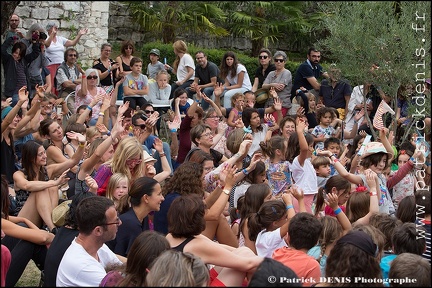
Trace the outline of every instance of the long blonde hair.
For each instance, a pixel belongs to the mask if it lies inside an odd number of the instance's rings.
[[[186,54],[188,50],[187,49],[187,45],[184,41],[180,40],[178,40],[173,43],[173,49],[179,53]],[[180,57],[177,55],[176,54],[176,58],[173,64],[173,67],[176,71],[177,69],[180,61]]]
[[[143,172],[145,168],[144,158],[142,145],[141,145],[136,137],[126,137],[121,139],[116,149],[112,158],[105,163],[111,167],[112,173],[122,173],[126,175],[131,182],[139,177],[143,176]],[[142,162],[134,167],[133,171],[131,172],[125,162],[135,156],[140,156]]]

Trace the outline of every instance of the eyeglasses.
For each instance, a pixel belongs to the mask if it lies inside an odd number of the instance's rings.
[[[77,57],[77,54],[68,54],[68,57]]]
[[[152,114],[156,112],[153,110],[144,110],[144,112],[148,114]]]
[[[93,75],[94,76],[90,75],[88,76],[87,77],[88,80],[92,79],[96,80],[98,77],[99,76]]]
[[[115,222],[106,223],[99,226],[114,225],[120,225],[121,221],[119,218],[118,216]]]
[[[213,136],[212,132],[209,132],[202,134],[201,137],[206,137]]]
[[[260,54],[259,59],[266,59],[269,57],[266,55],[261,55]]]
[[[126,159],[126,163],[127,165],[134,164],[141,164],[142,160],[143,159],[128,159],[127,161]]]
[[[221,121],[223,117],[221,116],[208,116],[210,117],[206,117],[206,119],[213,119]]]
[[[284,59],[274,59],[275,62],[281,62],[281,63],[285,61]]]

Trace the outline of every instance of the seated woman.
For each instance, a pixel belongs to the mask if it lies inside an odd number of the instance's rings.
[[[47,156],[44,147],[40,144],[34,141],[28,141],[23,145],[22,164],[23,169],[15,172],[13,176],[15,185],[17,208],[13,215],[17,215],[28,219],[40,228],[44,222],[50,231],[56,228],[53,222],[51,214],[54,207],[58,206],[59,195],[57,186],[65,184],[69,180],[66,175],[70,168],[77,165],[83,154],[86,141],[85,137],[78,133],[68,132],[68,137],[77,139],[80,144],[76,152],[72,158],[68,159],[62,163],[47,165]]]
[[[8,185],[6,177],[2,175],[1,180],[1,228],[6,236],[2,240],[2,245],[5,245],[11,251],[11,260],[5,283],[7,287],[14,287],[21,276],[30,260],[32,259],[40,270],[44,270],[44,263],[47,251],[47,247],[53,240],[55,235],[44,230],[42,230],[29,220],[23,217],[9,216],[9,208]],[[3,261],[2,263],[2,271],[3,269]]]
[[[206,204],[199,195],[183,195],[174,200],[168,213],[169,232],[166,237],[172,249],[183,252],[188,252],[201,258],[204,263],[215,265],[210,271],[210,286],[242,286],[246,277],[250,278],[257,267],[265,258],[257,256],[247,247],[235,248],[220,244],[201,234],[205,227]],[[189,223],[186,226],[180,223]]]

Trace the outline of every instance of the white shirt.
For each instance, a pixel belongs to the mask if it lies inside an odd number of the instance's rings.
[[[52,41],[50,45],[45,51],[45,56],[49,59],[48,61],[48,65],[57,64],[61,64],[64,60],[65,43],[69,40],[64,37],[60,36],[56,36],[56,42]]]
[[[311,162],[310,158],[308,158],[304,161],[303,168],[300,164],[298,160],[298,156],[296,156],[293,161],[290,167],[291,173],[292,173],[292,177],[296,185],[303,189],[305,195],[312,195],[317,193],[318,189],[316,172]]]
[[[187,67],[189,67],[195,70],[195,64],[193,59],[191,55],[186,53],[183,56],[180,60],[179,65],[177,68],[177,77],[178,81],[183,81],[194,80],[194,74],[193,72],[191,76],[189,79],[185,80],[185,79],[187,75],[188,71]]]
[[[99,262],[94,258],[88,254],[86,250],[81,245],[76,242],[76,236],[66,251],[59,265],[56,282],[56,287],[98,287],[101,281],[106,275],[107,273],[105,269],[109,264],[123,264],[112,251],[104,244],[98,251]]]
[[[240,73],[241,72],[245,72],[244,75],[243,83],[241,88],[244,88],[248,90],[252,90],[252,85],[247,71],[245,66],[241,64],[239,64],[238,63],[235,77],[232,78],[230,72],[226,77],[226,78],[231,85],[234,85],[238,83],[238,76]]]
[[[260,231],[255,242],[256,249],[257,253],[258,256],[272,258],[272,255],[275,250],[279,248],[287,246],[286,242],[282,237],[281,239],[280,230],[280,226],[278,229],[271,231],[264,230]]]

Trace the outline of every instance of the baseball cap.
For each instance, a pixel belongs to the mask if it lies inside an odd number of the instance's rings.
[[[361,157],[362,159],[368,156],[378,153],[385,153],[390,155],[390,153],[389,153],[381,142],[368,142],[370,143],[366,144],[364,151]]]
[[[153,50],[152,48],[149,54],[154,54],[158,56],[160,56],[160,51],[158,49],[154,48]]]

